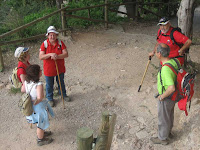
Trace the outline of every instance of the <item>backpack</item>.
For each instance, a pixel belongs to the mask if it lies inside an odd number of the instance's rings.
[[[47,48],[48,46],[47,40],[45,40],[44,43],[44,47]],[[60,47],[62,47],[62,43],[60,39],[58,39],[58,44],[59,42]]]
[[[20,100],[19,99],[18,107],[19,107],[21,112],[26,116],[30,116],[33,112],[33,108],[31,99],[30,94],[31,90],[33,86],[33,84],[30,90],[30,91],[27,92],[22,94],[22,96]]]
[[[174,27],[171,31],[170,35],[162,35],[165,36],[169,36],[173,43],[174,44],[178,45],[180,49],[183,45],[184,44],[181,44],[177,42],[175,41],[177,40],[175,40],[173,35],[175,31],[177,31],[181,33],[184,35],[184,33],[182,33],[182,32],[181,28],[177,27],[175,29]],[[160,29],[157,39],[158,39],[161,34],[161,30]],[[189,48],[185,50],[185,53],[189,53]]]
[[[191,99],[194,93],[194,87],[195,73],[190,73],[186,72],[183,68],[182,69],[179,62],[176,58],[172,59],[175,61],[178,67],[178,70],[175,69],[174,66],[169,63],[164,64],[162,67],[164,66],[168,66],[175,74],[177,77],[175,85],[176,89],[174,93],[171,95],[171,99],[174,101],[178,101],[178,105],[179,109],[185,111],[185,115],[187,116],[188,115],[187,108],[187,102],[189,102],[189,108],[190,110],[191,103]],[[160,70],[160,79],[162,87],[164,88],[163,83],[162,85],[161,72],[161,68]]]
[[[9,77],[9,79],[11,83],[14,88],[21,88],[22,84],[18,78],[17,75],[17,70],[20,68],[21,68],[25,69],[23,67],[19,67],[19,68],[17,67],[13,69],[12,73]]]

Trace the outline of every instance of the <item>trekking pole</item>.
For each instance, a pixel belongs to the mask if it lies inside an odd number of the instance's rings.
[[[149,56],[149,58],[145,71],[143,75],[143,77],[141,81],[141,83],[138,89],[138,93],[139,92],[143,83],[144,78],[146,74],[149,64],[151,60],[151,56]]]
[[[61,84],[60,79],[58,68],[56,60],[55,61],[55,62],[57,73],[58,78],[60,87],[61,97],[63,102],[63,106],[65,110],[65,108],[63,96]]]

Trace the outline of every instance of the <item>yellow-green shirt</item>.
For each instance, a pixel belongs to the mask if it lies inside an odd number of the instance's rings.
[[[163,87],[164,85],[163,93],[162,92],[162,86],[160,80],[160,71],[158,72],[157,79],[157,87],[159,94],[163,94],[165,92],[168,87],[168,86],[173,85],[174,85],[177,77],[173,71],[172,70],[172,69],[167,66],[163,66],[161,70],[161,76]],[[176,63],[173,59],[170,59],[170,60],[164,63],[163,65],[167,63],[169,63],[174,66],[177,71],[178,69],[178,67]]]

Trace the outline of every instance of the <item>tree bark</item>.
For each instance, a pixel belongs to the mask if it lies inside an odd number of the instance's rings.
[[[194,4],[195,0],[182,0],[180,4],[180,5],[179,9],[177,13],[178,19],[178,25],[181,29],[184,34],[191,39],[192,39],[193,28],[193,24],[194,8],[195,10]]]
[[[61,5],[63,2],[63,0],[56,0],[56,4],[58,9],[61,9]]]

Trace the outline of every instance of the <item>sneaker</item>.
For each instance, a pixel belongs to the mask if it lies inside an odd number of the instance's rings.
[[[46,137],[51,135],[53,133],[50,131],[44,131],[44,136]]]
[[[65,96],[64,99],[66,102],[70,102],[72,100],[67,96]]]
[[[158,144],[167,145],[168,143],[168,141],[166,140],[161,140],[157,137],[151,137],[150,139],[154,144]]]
[[[54,108],[55,104],[54,100],[49,101],[48,102],[52,108],[53,106]]]
[[[37,145],[40,146],[49,144],[54,140],[51,138],[44,138],[40,140],[39,138],[37,141]]]

